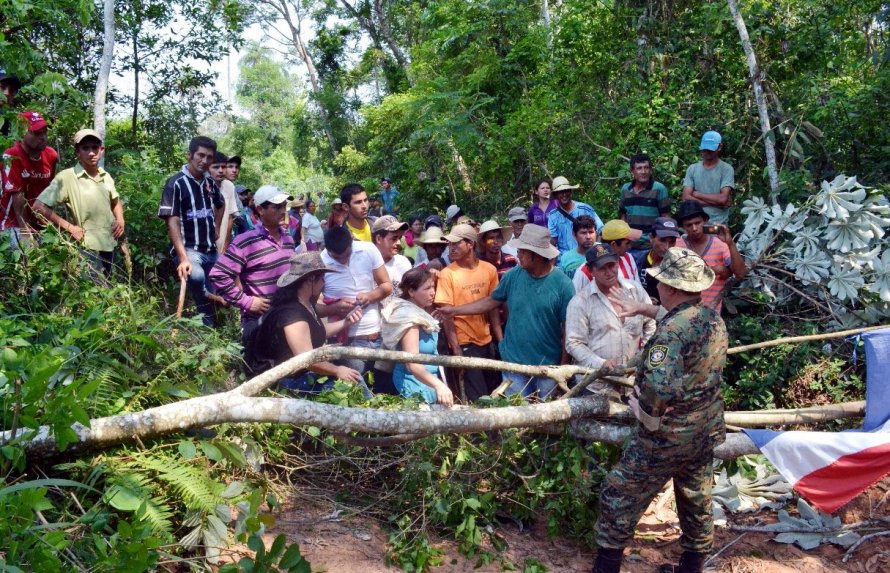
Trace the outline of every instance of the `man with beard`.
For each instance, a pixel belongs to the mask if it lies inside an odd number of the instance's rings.
[[[369,201],[368,196],[365,190],[360,184],[354,183],[349,183],[341,189],[340,198],[342,202],[346,207],[346,218],[344,224],[356,240],[368,242],[372,242],[372,231],[368,220],[369,212]]]

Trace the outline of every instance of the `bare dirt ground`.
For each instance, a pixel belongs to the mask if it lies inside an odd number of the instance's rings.
[[[385,563],[387,532],[375,521],[359,516],[346,517],[348,510],[329,502],[315,500],[311,502],[294,498],[277,517],[277,522],[268,535],[268,544],[277,534],[286,533],[290,541],[299,543],[303,554],[311,562],[314,572],[343,573],[394,573],[401,570]],[[823,545],[811,551],[802,551],[795,546],[772,542],[774,534],[717,528],[714,555],[706,570],[722,573],[824,573],[840,571],[859,573],[890,573],[890,534],[868,539],[855,550],[847,563],[841,562],[847,550],[833,545]],[[567,539],[547,539],[542,519],[528,530],[520,531],[517,526],[503,525],[498,531],[509,544],[502,557],[521,571],[529,563],[537,562],[551,572],[586,572],[590,570],[593,552]],[[670,503],[657,504],[657,498],[640,523],[634,543],[627,552],[622,572],[627,573],[648,573],[656,570],[659,564],[677,560],[680,552],[678,524]],[[846,525],[890,515],[890,476],[875,485],[841,509],[839,514]],[[477,562],[460,554],[455,543],[446,539],[434,539],[435,545],[445,552],[443,565],[433,570],[452,573],[490,573],[504,570],[503,565],[497,562],[477,567]],[[732,525],[762,525],[776,521],[775,511],[731,517]]]

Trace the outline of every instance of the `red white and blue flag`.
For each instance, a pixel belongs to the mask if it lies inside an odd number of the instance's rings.
[[[867,372],[866,413],[862,430],[831,432],[744,430],[754,443],[797,492],[821,510],[828,513],[834,512],[890,472],[890,329],[864,334]]]

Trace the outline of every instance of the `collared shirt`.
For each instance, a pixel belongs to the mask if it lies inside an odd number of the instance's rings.
[[[573,297],[568,306],[566,320],[566,349],[573,357],[577,364],[593,369],[600,368],[606,360],[612,360],[618,363],[626,363],[641,350],[645,343],[655,331],[656,325],[654,320],[641,316],[636,316],[623,319],[619,318],[611,302],[598,288],[596,282],[592,281]],[[619,277],[618,282],[623,292],[634,300],[651,303],[650,298],[637,282],[628,281]]]
[[[279,229],[279,242],[275,241],[264,226],[261,225],[253,230],[237,235],[212,269],[209,276],[217,291],[226,301],[240,309],[242,321],[260,316],[249,311],[254,297],[270,298],[277,290],[277,279],[287,271],[294,248],[293,240],[283,227]],[[236,279],[240,279],[240,285]]]
[[[354,300],[357,294],[374,290],[378,286],[374,278],[374,271],[379,268],[384,267],[384,261],[378,249],[370,242],[354,241],[352,245],[352,252],[348,265],[344,265],[331,257],[327,250],[322,251],[321,257],[326,267],[337,272],[324,274],[323,296],[327,300],[337,300],[345,298]],[[380,332],[381,327],[380,320],[379,303],[374,302],[363,308],[363,314],[361,320],[349,327],[348,337],[370,335]]]
[[[636,192],[633,181],[625,184],[621,189],[619,203],[619,216],[624,216],[630,228],[641,230],[643,235],[633,243],[633,249],[646,249],[650,246],[649,234],[655,219],[663,213],[670,213],[671,207],[671,200],[667,188],[661,183],[650,179],[644,190]]]
[[[0,191],[0,230],[20,226],[14,212],[12,196],[17,193],[23,192],[29,207],[50,183],[54,176],[59,157],[56,151],[52,148],[47,146],[40,153],[40,160],[32,161],[21,145],[21,142],[17,142],[3,153],[2,178],[2,191]],[[30,207],[26,212],[26,218],[30,225],[36,228],[42,228]]]
[[[62,204],[69,210],[74,223],[84,229],[83,247],[98,251],[112,251],[118,243],[111,231],[115,221],[111,205],[119,199],[113,178],[99,166],[96,178],[91,177],[79,164],[71,168],[61,171],[50,183],[37,199],[51,209]]]
[[[547,226],[551,236],[556,239],[556,246],[561,253],[570,250],[576,249],[578,244],[572,232],[573,222],[558,209],[551,212],[548,217]],[[604,224],[593,208],[585,203],[574,200],[572,210],[568,213],[575,219],[583,215],[591,216],[595,222],[598,235]]]
[[[389,190],[384,190],[380,192],[380,196],[383,202],[386,214],[394,214],[394,203],[398,192],[396,188],[391,185]]]
[[[527,215],[527,223],[533,224],[545,227],[548,227],[548,220],[549,216],[557,207],[558,202],[554,199],[551,199],[545,211],[541,209],[537,201],[534,202],[529,209]]]
[[[372,242],[371,226],[367,220],[364,221],[364,227],[360,229],[354,227],[350,225],[347,218],[343,225],[350,231],[356,241]]]
[[[188,166],[184,165],[181,171],[168,179],[164,187],[157,217],[164,219],[174,216],[179,218],[180,226],[180,234],[185,248],[206,253],[216,252],[215,236],[216,234],[214,209],[222,208],[225,204],[223,197],[212,178],[206,172],[200,181],[192,176],[188,170]]]

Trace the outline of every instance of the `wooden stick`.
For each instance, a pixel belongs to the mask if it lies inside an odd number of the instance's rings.
[[[181,318],[184,308],[187,281],[185,278],[181,278],[180,285],[179,295],[176,313],[176,318]]]
[[[727,354],[735,354],[786,344],[800,343],[803,342],[841,338],[875,330],[890,328],[890,324],[874,326],[835,332],[831,333],[790,337],[776,339],[753,344],[735,347],[728,349]]]

